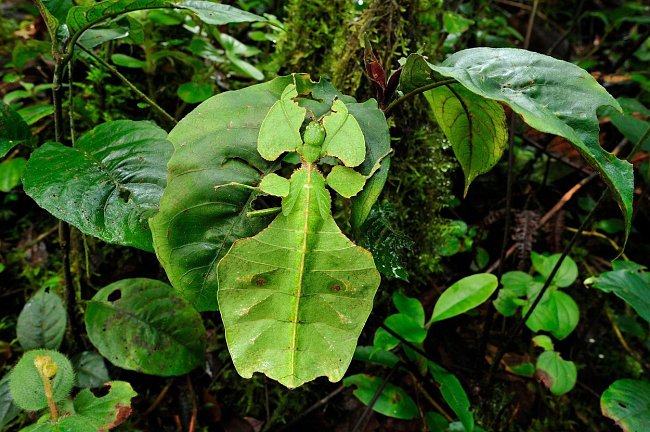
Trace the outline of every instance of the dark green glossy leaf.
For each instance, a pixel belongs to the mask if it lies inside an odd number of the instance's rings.
[[[196,310],[182,298],[178,297],[170,286],[160,281],[148,279],[125,279],[109,285],[100,290],[88,303],[85,315],[86,328],[91,342],[105,358],[121,368],[162,376],[175,376],[185,374],[201,364],[204,360],[205,340],[205,330],[200,316]]]
[[[113,381],[106,384],[110,388],[107,394],[101,397],[96,397],[89,389],[82,389],[74,399],[74,409],[76,414],[85,418],[99,431],[109,430],[124,422],[131,412],[131,399],[137,395],[129,383],[121,381]]]
[[[411,419],[416,418],[420,415],[417,406],[410,396],[401,388],[389,383],[387,383],[372,408],[374,411],[387,416],[402,419]],[[347,386],[357,386],[353,394],[363,403],[368,405],[384,382],[381,378],[363,374],[359,374],[345,378],[343,382]]]
[[[4,161],[0,163],[0,192],[8,192],[20,184],[27,162],[24,158],[17,157],[12,159]]]
[[[71,0],[42,0],[43,4],[52,15],[57,19],[58,23],[63,24],[69,11],[73,4]]]
[[[480,305],[487,300],[498,287],[498,279],[493,275],[486,273],[482,273],[466,277],[456,282],[446,289],[435,304],[430,323],[448,319],[468,311]]]
[[[280,97],[286,86],[291,83],[291,77],[281,77],[269,82],[232,92],[223,93],[210,98],[185,117],[169,134],[169,139],[174,145],[174,153],[169,162],[167,185],[160,204],[160,213],[150,221],[157,255],[175,289],[200,311],[217,309],[217,292],[216,266],[236,239],[252,236],[269,224],[269,218],[247,218],[246,214],[257,195],[254,191],[235,187],[227,187],[214,190],[215,186],[233,182],[256,185],[262,176],[276,168],[257,154],[257,139],[260,125],[271,107]]]
[[[452,145],[454,153],[461,166],[465,176],[465,185],[464,194],[466,195],[470,184],[479,175],[490,171],[500,159],[507,144],[508,136],[503,108],[495,101],[483,98],[466,89],[462,85],[454,84],[433,89],[424,93],[431,107],[437,122]]]
[[[103,385],[110,380],[110,378],[103,357],[94,351],[85,351],[72,358],[72,362],[76,373],[76,380],[75,385],[82,388],[95,388]]]
[[[103,21],[109,18],[118,16],[129,11],[166,7],[172,7],[173,2],[166,0],[108,0],[97,3],[93,3],[85,6],[76,6],[71,8],[67,14],[66,21],[70,34],[73,35],[83,28],[87,28],[92,25]]]
[[[442,76],[456,79],[470,91],[480,96],[505,103],[521,116],[526,123],[537,130],[561,136],[570,141],[592,167],[597,170],[613,192],[623,212],[626,222],[626,235],[630,229],[634,181],[631,164],[605,151],[599,144],[597,110],[602,107],[611,106],[620,110],[618,102],[586,71],[570,63],[525,50],[506,48],[472,48],[455,53],[438,66],[431,65],[431,69]]]
[[[593,287],[609,293],[613,293],[627,303],[646,321],[650,323],[650,297],[648,293],[650,289],[650,274],[638,267],[636,268],[625,268],[603,273],[599,276],[590,278],[585,281],[585,285],[593,285]]]
[[[573,362],[562,359],[559,353],[552,351],[544,351],[538,358],[536,366],[537,374],[546,387],[555,395],[561,395],[570,391],[575,385],[577,378],[577,369]]]
[[[149,251],[153,250],[147,219],[156,213],[165,183],[166,165],[173,148],[166,139],[166,132],[152,123],[120,120],[102,124],[79,138],[72,148],[56,143],[46,143],[32,154],[24,176],[25,191],[41,206],[57,217],[73,225],[86,234],[95,236],[107,242],[137,247]]]
[[[391,204],[386,202],[373,206],[371,213],[361,227],[360,245],[366,248],[372,253],[377,268],[383,275],[403,280],[408,280],[408,275],[403,263],[403,257],[405,253],[413,244],[412,240],[396,230],[394,226],[395,210]]]
[[[10,150],[17,145],[27,141],[31,141],[32,135],[29,127],[19,114],[8,105],[0,101],[0,158],[4,158]]]
[[[65,333],[67,321],[67,316],[65,308],[60,298],[55,294],[45,290],[40,290],[25,304],[18,318],[16,328],[17,336],[22,348],[26,351],[40,348],[57,350],[61,344]]]
[[[617,425],[627,432],[645,432],[650,430],[650,383],[640,380],[622,379],[616,381],[608,387],[602,395],[600,402],[603,415],[615,421]]]

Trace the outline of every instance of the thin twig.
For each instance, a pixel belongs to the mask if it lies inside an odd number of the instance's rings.
[[[373,397],[366,406],[362,414],[354,426],[351,432],[356,432],[364,429],[367,423],[366,419],[369,415],[374,405],[377,401],[383,392],[392,377],[398,369],[399,362],[396,362],[388,373],[383,380],[383,381],[373,396]]]
[[[534,24],[535,18],[536,16],[539,3],[539,0],[534,0],[532,10],[529,19],[524,44],[524,49],[528,49],[530,44],[530,41]]]
[[[98,56],[93,52],[80,44],[76,44],[79,48],[90,56],[108,70],[119,79],[128,87],[147,103],[163,117],[172,124],[177,124],[177,121],[168,113],[154,101],[139,89],[114,67]]]
[[[277,430],[277,432],[282,432],[290,429],[294,426],[299,423],[312,412],[327,404],[330,400],[343,391],[346,387],[343,385],[341,385],[332,392],[323,398],[319,400],[306,410],[297,417]]]
[[[593,208],[585,218],[580,226],[564,249],[559,259],[556,263],[541,289],[525,315],[519,318],[506,340],[499,348],[494,358],[487,377],[485,387],[490,388],[494,375],[505,353],[505,351],[510,344],[519,333],[534,311],[550,286],[553,279],[559,270],[561,265],[571,250],[583,231],[590,222],[596,211],[607,195],[608,190],[606,188],[603,192]]]

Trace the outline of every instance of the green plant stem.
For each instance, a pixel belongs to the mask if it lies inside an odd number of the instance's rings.
[[[173,124],[177,124],[177,122],[174,118],[155,102],[144,93],[141,91],[114,67],[91,51],[80,44],[76,44],[80,49],[89,55],[118,78],[128,87],[133,91],[168,121]]]
[[[582,233],[590,222],[596,211],[607,195],[608,191],[606,188],[603,192],[593,208],[576,231],[567,245],[564,249],[559,259],[546,279],[543,286],[525,315],[519,318],[506,340],[499,348],[493,359],[488,375],[485,381],[485,388],[490,389],[496,370],[504,355],[507,348],[519,333],[538,305],[546,292],[550,286],[553,279],[559,270],[563,262]]]
[[[280,212],[281,212],[282,208],[280,207],[273,207],[265,209],[264,209],[247,212],[246,215],[249,218],[257,217],[261,217],[276,214]]]
[[[52,86],[52,93],[54,109],[55,137],[55,141],[62,143],[63,110],[62,105],[62,87],[61,83],[64,69],[63,63],[56,63],[55,65]]]
[[[383,111],[387,118],[395,107],[416,96],[417,95],[429,90],[442,86],[449,85],[458,82],[454,79],[448,79],[428,84],[417,88],[390,103]]]
[[[75,127],[74,118],[73,95],[73,70],[74,60],[69,64],[68,71],[68,109],[70,134],[70,138],[73,148],[75,144]]]

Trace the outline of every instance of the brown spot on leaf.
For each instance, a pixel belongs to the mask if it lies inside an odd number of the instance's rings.
[[[331,285],[330,289],[335,292],[339,292],[341,288],[341,286],[337,284],[336,284],[332,286]]]
[[[268,283],[267,280],[266,280],[262,278],[257,278],[255,281],[255,285],[259,286],[263,286],[267,284]]]
[[[109,424],[102,426],[97,430],[102,431],[109,430],[119,425],[125,421],[130,415],[133,409],[129,406],[118,404],[117,403],[116,407],[116,413],[113,421]]]
[[[539,369],[535,372],[540,380],[546,387],[550,389],[554,382],[553,378],[547,373],[544,371]]]

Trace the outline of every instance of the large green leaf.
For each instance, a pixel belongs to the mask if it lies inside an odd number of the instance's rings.
[[[32,139],[32,135],[29,127],[19,114],[8,105],[0,101],[0,158],[4,157],[12,148],[21,143]]]
[[[89,421],[100,431],[108,430],[113,428],[125,421],[132,411],[131,404],[131,399],[137,395],[129,383],[122,381],[113,381],[106,384],[109,388],[108,393],[101,397],[96,397],[89,389],[84,389],[74,398],[74,409],[76,414],[85,418]]]
[[[603,273],[599,276],[590,278],[585,281],[585,285],[590,285],[605,292],[613,293],[631,306],[645,321],[650,322],[650,297],[648,293],[650,290],[650,273],[637,268],[623,268],[612,271]]]
[[[231,6],[207,1],[195,1],[175,2],[167,0],[108,0],[86,6],[76,6],[70,9],[67,16],[66,23],[71,35],[82,29],[110,18],[118,16],[131,11],[150,9],[169,8],[185,9],[196,13],[199,18],[207,24],[220,25],[231,23],[266,21],[263,17],[247,12]]]
[[[217,309],[216,265],[236,239],[253,235],[269,224],[269,218],[249,218],[245,216],[257,194],[244,188],[228,187],[215,190],[215,186],[235,182],[252,185],[257,184],[261,176],[276,168],[257,154],[257,141],[260,125],[273,104],[280,99],[282,92],[291,81],[291,77],[283,77],[237,91],[219,94],[205,101],[183,119],[168,135],[174,146],[174,153],[169,162],[167,184],[160,203],[160,213],[150,221],[157,255],[175,289],[201,311]]]
[[[229,350],[237,371],[244,377],[250,377],[258,370],[292,389],[323,374],[335,382],[342,378],[352,358],[358,337],[372,308],[373,298],[379,284],[380,278],[370,253],[354,244],[342,234],[331,214],[329,193],[325,187],[325,180],[315,166],[308,164],[292,175],[289,196],[283,200],[283,212],[264,230],[254,237],[237,241],[218,265],[218,297]]]
[[[466,277],[456,282],[444,291],[436,303],[430,321],[432,323],[450,318],[466,312],[478,306],[487,300],[498,287],[498,279],[493,275],[486,273],[482,273]]]
[[[25,191],[41,206],[57,217],[73,225],[86,234],[95,236],[107,242],[137,247],[149,251],[153,250],[148,219],[156,213],[165,183],[166,165],[173,148],[166,138],[166,132],[152,123],[141,121],[120,120],[102,124],[79,138],[73,148],[57,143],[47,143],[35,151],[28,162],[24,178]]]
[[[424,93],[433,111],[435,117],[443,132],[450,142],[455,155],[460,164],[465,176],[465,196],[472,181],[479,175],[487,172],[492,169],[500,159],[506,146],[508,136],[503,109],[500,104],[492,100],[486,99],[471,92],[459,84],[437,87]]]
[[[16,328],[17,336],[21,346],[25,351],[39,348],[52,349],[58,349],[62,342],[65,332],[67,321],[67,316],[65,308],[61,300],[57,295],[44,290],[40,290],[25,304],[18,318]]]
[[[573,362],[562,359],[559,353],[552,351],[544,351],[538,358],[536,366],[537,373],[544,385],[547,386],[554,395],[561,395],[570,391],[575,385],[577,378],[577,369]]]
[[[191,305],[177,295],[170,286],[160,281],[140,278],[122,280],[111,284],[98,291],[88,304],[85,315],[86,328],[91,341],[101,354],[115,365],[122,368],[162,376],[173,376],[185,374],[203,363],[206,339],[205,332],[200,315]]]
[[[616,381],[605,390],[601,397],[600,405],[603,415],[615,421],[617,425],[627,432],[645,432],[650,430],[650,383],[645,381],[628,379],[622,379]]]
[[[401,388],[389,383],[384,385],[384,379],[363,374],[358,374],[345,378],[344,383],[345,386],[355,386],[356,388],[353,393],[363,404],[368,405],[382,386],[384,386],[382,391],[372,407],[373,410],[384,415],[400,419],[411,419],[419,417],[419,411],[417,406],[411,397]]]
[[[620,110],[619,104],[589,73],[575,65],[540,54],[520,49],[504,48],[474,48],[457,52],[448,58],[439,66],[429,65],[431,69],[442,76],[455,79],[472,92],[483,97],[505,103],[521,116],[526,123],[537,130],[561,136],[570,141],[593,168],[599,172],[614,194],[624,214],[627,235],[630,229],[634,183],[632,165],[605,151],[599,144],[597,110],[602,107],[611,106]]]

